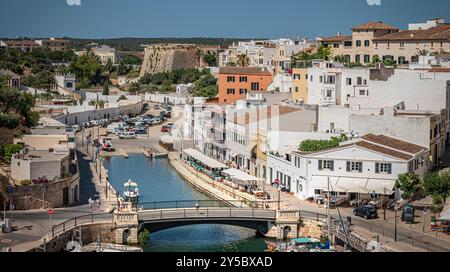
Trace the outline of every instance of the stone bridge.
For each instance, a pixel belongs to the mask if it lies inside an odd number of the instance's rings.
[[[193,208],[191,207],[141,208],[136,211],[128,207],[114,213],[114,220],[116,243],[123,244],[129,243],[133,244],[138,242],[138,233],[146,228],[151,233],[163,230],[182,226],[204,224],[220,224],[236,226],[252,229],[267,237],[282,239],[291,238],[298,238],[301,220],[300,219],[300,212],[268,210],[248,207],[220,207],[216,206],[212,207]],[[162,202],[152,205],[155,207]]]
[[[163,230],[182,226],[204,224],[219,224],[237,226],[252,229],[267,237],[280,239],[297,238],[300,236],[301,221],[300,211],[284,211],[270,210],[250,207],[255,205],[243,202],[235,203],[200,200],[201,207],[197,208],[192,204],[198,201],[188,201],[154,202],[144,204],[141,208],[132,207],[131,203],[125,203],[120,210],[116,209],[110,213],[89,214],[70,219],[60,224],[53,226],[50,233],[46,237],[48,242],[49,241],[60,235],[84,225],[88,225],[104,223],[110,225],[113,239],[118,244],[138,244],[138,233],[146,229],[153,233]]]

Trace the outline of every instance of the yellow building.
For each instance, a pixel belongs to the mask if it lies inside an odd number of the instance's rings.
[[[307,101],[308,89],[308,67],[311,67],[310,62],[300,62],[298,63],[297,63],[295,68],[292,69],[292,79],[293,77],[292,86],[292,100],[296,103],[304,102]]]

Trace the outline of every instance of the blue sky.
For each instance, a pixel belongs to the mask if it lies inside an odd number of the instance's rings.
[[[266,38],[329,35],[333,35],[339,32],[349,33],[352,26],[374,20],[381,20],[404,29],[409,22],[421,22],[431,18],[441,17],[450,22],[450,0],[381,0],[381,5],[369,6],[365,0],[199,0],[0,0],[0,37],[12,37],[21,36],[36,37],[63,36],[87,38],[138,37],[236,37],[241,38],[262,37]],[[81,2],[81,5],[69,5],[68,2]]]

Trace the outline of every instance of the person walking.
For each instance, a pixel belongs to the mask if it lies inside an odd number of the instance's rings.
[[[196,210],[197,214],[199,210],[200,205],[199,207],[199,201],[197,201],[195,205]]]
[[[93,207],[92,204],[93,201],[91,197],[88,199],[89,208],[92,210]]]

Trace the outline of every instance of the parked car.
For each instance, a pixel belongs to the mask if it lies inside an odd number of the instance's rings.
[[[154,108],[154,109],[159,110],[160,108],[160,106],[159,105],[155,105]]]
[[[353,214],[356,216],[363,217],[361,218],[368,219],[374,219],[378,218],[378,216],[377,211],[375,207],[371,205],[362,205],[364,206],[360,206],[354,209]]]
[[[101,138],[100,144],[101,150],[109,152],[114,151],[115,151],[115,149],[112,144],[110,138],[103,138],[102,140]]]
[[[119,139],[136,139],[137,136],[134,132],[126,131],[124,132],[119,135]]]
[[[172,129],[168,126],[162,126],[161,131],[162,132],[170,132],[170,129]]]
[[[135,128],[134,131],[135,134],[140,135],[147,134],[147,130],[142,128]]]

